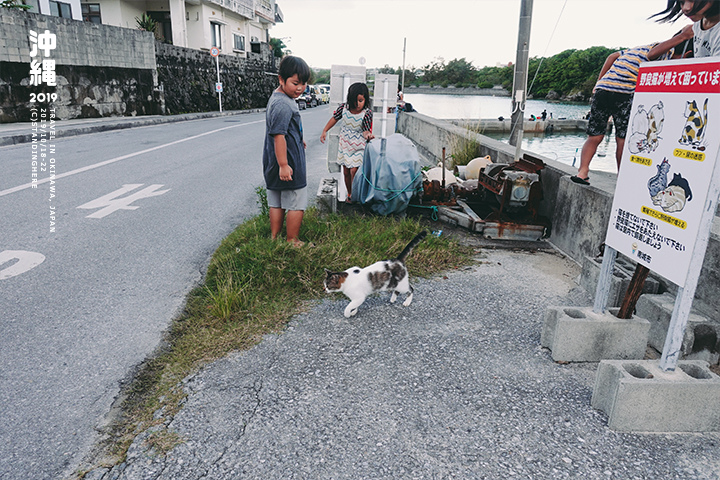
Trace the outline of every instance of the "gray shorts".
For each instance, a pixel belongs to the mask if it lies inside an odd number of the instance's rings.
[[[308,200],[307,197],[307,187],[303,187],[303,188],[291,190],[267,190],[267,194],[268,206],[271,208],[280,208],[286,210],[296,211],[301,210],[303,211],[307,209]]]

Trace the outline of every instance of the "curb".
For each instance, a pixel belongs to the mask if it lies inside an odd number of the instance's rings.
[[[136,117],[112,117],[116,123],[103,123],[96,125],[73,127],[61,127],[56,130],[55,138],[66,137],[107,131],[162,124],[227,116],[231,116],[263,112],[266,108],[255,108],[257,109],[240,110],[224,112],[206,112],[154,117],[150,118]],[[23,134],[7,135],[3,136],[0,132],[0,146],[14,145],[24,143],[30,143],[32,140],[32,133]]]

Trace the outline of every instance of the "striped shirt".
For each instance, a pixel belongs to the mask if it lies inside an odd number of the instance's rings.
[[[649,52],[657,43],[636,47],[620,51],[620,55],[614,62],[610,68],[596,84],[596,87],[604,90],[622,93],[633,93],[635,89],[640,64],[649,60],[647,56]],[[657,59],[659,60],[669,58],[673,50]]]
[[[369,108],[364,108],[364,115],[362,123],[362,131],[372,131],[373,115],[373,111]],[[338,121],[342,119],[342,114],[344,109],[347,108],[349,112],[349,107],[347,103],[343,103],[333,112],[333,118]]]

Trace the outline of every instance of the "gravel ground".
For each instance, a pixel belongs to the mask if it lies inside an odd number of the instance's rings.
[[[606,416],[590,406],[597,363],[557,365],[539,344],[544,310],[549,305],[591,305],[591,298],[575,284],[580,267],[554,252],[484,251],[474,266],[442,276],[415,281],[415,299],[410,307],[388,303],[389,294],[369,298],[354,318],[344,319],[345,297],[330,297],[296,318],[282,334],[267,336],[258,347],[228,356],[184,380],[188,397],[183,410],[165,427],[185,440],[165,456],[156,454],[144,444],[147,433],[138,436],[122,466],[91,471],[86,479],[215,479],[547,479],[562,478],[605,479],[720,479],[720,434],[626,434],[608,430]]]

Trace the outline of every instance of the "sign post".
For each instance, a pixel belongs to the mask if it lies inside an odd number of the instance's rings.
[[[720,60],[712,57],[678,61],[654,62],[641,65],[629,121],[629,125],[606,238],[608,265],[604,261],[596,297],[595,310],[604,308],[601,284],[609,283],[615,250],[680,286],[660,363],[663,371],[674,371],[678,361],[682,342],[705,253],[720,191],[720,137],[711,133],[720,123]]]
[[[219,58],[220,51],[219,48],[214,46],[210,51],[211,56],[215,57],[216,63],[217,78],[216,87],[216,92],[218,93],[219,105],[219,111],[222,112],[222,84],[220,81]]]

